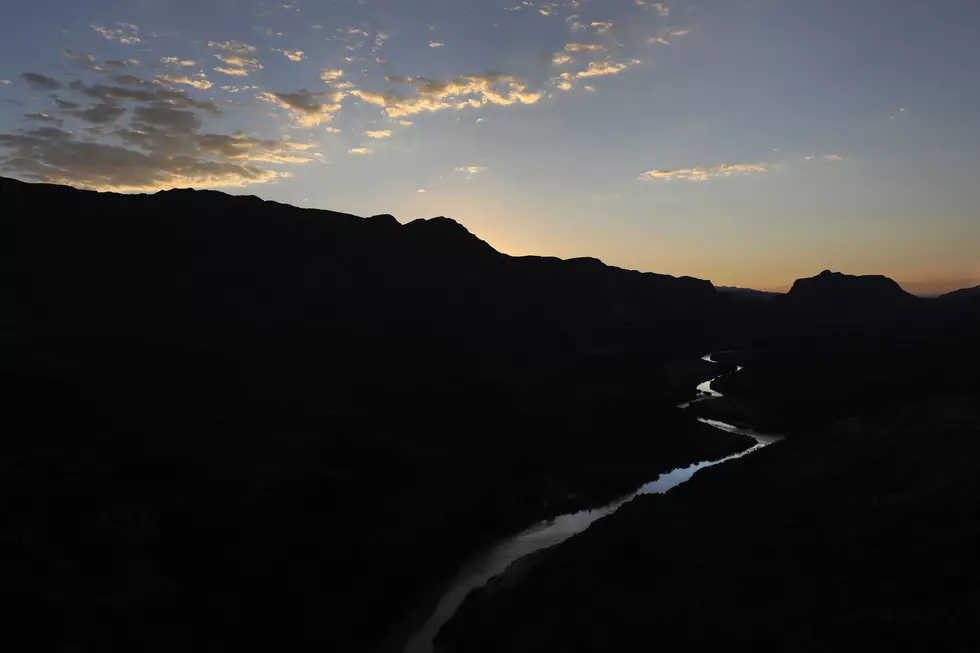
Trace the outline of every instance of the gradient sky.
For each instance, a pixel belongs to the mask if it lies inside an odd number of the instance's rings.
[[[716,284],[778,289],[828,268],[855,274],[886,273],[916,293],[980,284],[980,2],[971,0],[725,0],[516,2],[512,0],[356,0],[269,2],[246,0],[35,0],[4,4],[0,28],[0,174],[103,190],[148,191],[176,187],[218,188],[284,202],[361,214],[392,213],[401,219],[448,215],[506,253],[597,257],[615,266],[711,279]]]

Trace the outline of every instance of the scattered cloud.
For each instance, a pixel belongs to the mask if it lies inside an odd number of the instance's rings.
[[[701,168],[693,168],[670,170],[653,170],[642,173],[639,178],[645,180],[660,180],[669,181],[674,180],[695,181],[699,182],[721,177],[729,177],[736,175],[756,174],[768,172],[769,166],[762,164],[720,164]]]
[[[415,122],[408,120],[397,120],[396,123],[402,126],[413,126]]]
[[[605,34],[612,30],[615,25],[614,21],[598,21],[590,23],[593,28],[596,28],[598,34]]]
[[[108,103],[99,103],[87,109],[77,110],[66,112],[84,121],[95,124],[107,124],[116,122],[121,116],[125,114],[126,109],[120,105]]]
[[[107,67],[112,67],[123,68],[127,69],[140,65],[140,60],[131,58],[124,60],[110,60],[106,61],[104,65]]]
[[[0,80],[0,85],[8,85],[12,84],[11,80],[1,79]]]
[[[589,85],[585,85],[584,87],[583,85],[583,90],[589,92],[593,92],[597,91],[595,87]]]
[[[110,41],[132,45],[143,43],[142,39],[137,36],[139,30],[137,26],[130,24],[120,23],[118,28],[109,28],[93,24],[91,28],[102,35],[106,39]]]
[[[667,4],[660,2],[650,2],[650,0],[634,0],[635,4],[642,9],[650,11],[651,10],[658,14],[661,17],[669,17],[671,12],[670,8]]]
[[[320,79],[324,82],[329,84],[334,82],[340,78],[344,76],[344,70],[340,69],[327,69],[322,71],[320,75]]]
[[[447,109],[477,108],[486,104],[504,105],[534,104],[544,96],[542,91],[528,91],[526,85],[517,77],[501,73],[490,73],[485,75],[463,75],[448,81],[438,81],[424,78],[402,77],[387,77],[388,82],[416,85],[416,96],[404,96],[389,92],[385,94],[357,89],[350,90],[350,94],[366,102],[383,108],[390,118],[399,118],[426,112],[432,112]]]
[[[487,170],[487,167],[483,166],[461,166],[455,168],[455,172],[462,173],[466,175],[466,179],[470,179],[478,174]]]
[[[207,42],[209,47],[233,54],[240,55],[247,55],[257,51],[256,47],[243,42],[231,40],[221,42],[211,41]]]
[[[570,44],[566,44],[565,49],[566,52],[604,52],[608,50],[607,45],[597,44],[592,44],[572,43]]]
[[[49,122],[61,124],[62,120],[45,113],[29,113],[24,116],[25,119],[30,121],[45,122]]]
[[[313,144],[293,142],[287,139],[256,139],[240,133],[229,135],[198,132],[200,123],[191,111],[183,111],[161,104],[136,108],[132,128],[107,129],[103,127],[87,127],[78,134],[49,126],[0,135],[0,167],[29,179],[104,191],[145,192],[180,187],[210,188],[233,187],[274,182],[291,174],[256,165],[262,163],[281,165],[308,163],[318,158],[309,152]],[[97,135],[100,141],[90,140]]]
[[[430,48],[440,48],[444,46],[444,43],[432,41],[428,44]]]
[[[64,88],[64,84],[57,80],[37,73],[24,73],[20,76],[28,85],[37,90],[52,90]]]
[[[380,130],[376,131],[367,131],[363,133],[367,136],[372,139],[382,139],[390,137],[393,135],[393,132],[389,130]]]
[[[815,156],[811,155],[808,155],[803,157],[803,161],[806,162],[807,162],[811,161],[815,159]]]
[[[155,79],[161,83],[184,85],[190,86],[200,90],[207,90],[213,88],[213,83],[204,78],[204,74],[199,74],[196,79],[186,76],[157,75]]]
[[[211,101],[199,101],[178,90],[165,88],[148,82],[141,82],[139,87],[133,88],[121,86],[111,86],[102,84],[88,85],[80,81],[76,81],[70,84],[71,89],[93,98],[98,99],[105,103],[112,104],[121,101],[150,102],[165,103],[178,108],[192,108],[201,109],[213,114],[217,114],[221,112],[220,108]]]
[[[690,34],[690,29],[666,28],[657,31],[655,35],[647,39],[647,43],[653,45],[670,45],[670,38],[679,38]]]
[[[302,89],[292,93],[277,93],[265,91],[259,93],[256,98],[263,101],[277,105],[290,113],[296,125],[302,127],[313,127],[333,119],[335,113],[341,109],[340,101],[346,94],[342,92],[315,93]],[[324,98],[328,103],[320,102]]]
[[[292,50],[277,48],[272,48],[272,51],[281,53],[285,56],[291,61],[296,62],[301,62],[305,57],[305,53],[300,50]]]
[[[348,150],[348,154],[363,155],[368,155],[373,154],[373,150],[366,148],[360,147],[358,148],[352,148]]]
[[[237,93],[244,92],[252,90],[258,90],[260,87],[252,85],[234,86],[236,85],[224,85],[219,88],[224,91],[231,93]]]
[[[176,57],[164,57],[160,59],[160,62],[166,65],[173,65],[181,67],[192,67],[197,65],[195,60],[183,60]]]
[[[249,70],[241,68],[237,68],[215,67],[214,70],[227,75],[234,76],[244,77],[249,75]]]
[[[419,189],[415,192],[421,194],[423,193],[426,193],[426,190],[424,189]]]
[[[565,65],[572,62],[573,58],[569,55],[564,53],[556,53],[552,55],[551,62],[554,65],[558,66]]]
[[[96,65],[96,59],[93,55],[74,51],[68,48],[64,48],[62,52],[65,57],[79,63],[85,67],[92,68]]]
[[[844,156],[837,154],[826,154],[823,158],[828,161],[838,162],[844,160]]]

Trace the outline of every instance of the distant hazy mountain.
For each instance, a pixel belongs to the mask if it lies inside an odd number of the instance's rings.
[[[717,292],[733,295],[737,297],[754,299],[769,300],[775,299],[784,293],[781,293],[736,287],[724,286],[715,286]]]
[[[975,302],[980,301],[980,285],[972,287],[956,290],[939,296],[936,299],[947,302],[957,302],[964,301]]]

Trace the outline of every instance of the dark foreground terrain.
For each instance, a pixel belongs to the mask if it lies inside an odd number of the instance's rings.
[[[543,557],[501,606],[490,597],[473,601],[444,636],[458,650],[520,650],[536,642],[575,648],[572,632],[555,630],[570,614],[596,650],[628,650],[614,644],[677,597],[673,631],[650,630],[649,641],[666,641],[696,619],[730,625],[772,586],[772,638],[799,637],[799,614],[829,624],[824,602],[882,594],[914,606],[933,599],[947,610],[909,608],[921,621],[954,628],[959,609],[973,599],[966,557],[976,485],[977,295],[966,292],[927,302],[907,295],[887,280],[820,275],[785,297],[716,292],[710,282],[620,270],[595,261],[505,256],[445,217],[400,224],[390,216],[358,217],[206,192],[174,191],[148,196],[110,195],[0,179],[0,245],[3,249],[2,375],[4,400],[0,462],[0,568],[9,636],[24,634],[38,651],[309,650],[370,651],[472,552],[543,517],[607,501],[672,468],[745,450],[751,441],[706,427],[675,407],[718,368],[697,358],[708,350],[737,349],[723,364],[745,363],[749,369],[722,381],[733,402],[697,405],[805,434],[731,467],[707,472],[682,493],[641,501]],[[873,563],[853,595],[832,584],[868,557]],[[886,603],[846,613],[880,620],[903,617]],[[909,577],[908,562],[934,559],[941,568],[929,585],[920,564]],[[838,577],[824,572],[835,558],[842,560]]]
[[[706,427],[672,407],[715,371],[696,357],[712,346],[719,300],[709,282],[618,270],[597,261],[507,257],[445,218],[398,224],[390,215],[366,219],[208,192],[174,191],[145,197],[102,194],[0,179],[0,235],[4,265],[2,450],[0,454],[0,576],[8,610],[3,622],[23,628],[39,650],[370,650],[426,594],[446,580],[471,552],[556,510],[595,503],[623,494],[670,468],[743,450],[749,443]]]
[[[537,555],[516,580],[499,581],[472,595],[439,636],[440,651],[621,651],[655,647],[791,651],[940,649],[974,651],[980,643],[975,621],[980,602],[980,316],[975,293],[960,293],[932,302],[902,296],[882,282],[894,302],[855,302],[849,292],[868,293],[866,282],[850,285],[830,314],[817,310],[824,302],[801,302],[796,287],[784,301],[792,307],[772,320],[795,320],[793,331],[780,328],[742,351],[720,355],[747,368],[714,383],[727,397],[694,405],[699,413],[786,430],[787,439],[750,456],[696,473],[691,481],[665,495],[640,497],[563,545]],[[808,281],[838,283],[842,280],[825,274]]]

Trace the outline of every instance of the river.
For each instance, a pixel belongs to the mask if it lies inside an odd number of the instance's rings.
[[[719,429],[753,438],[756,442],[755,446],[741,453],[717,460],[704,462],[671,471],[644,485],[631,494],[599,508],[561,515],[542,522],[477,554],[464,564],[454,579],[450,582],[431,615],[420,629],[411,636],[404,648],[404,653],[434,653],[433,641],[438,632],[450,619],[469,593],[501,574],[515,561],[525,556],[556,545],[585,530],[597,520],[614,512],[621,506],[638,495],[663,493],[690,479],[698,470],[744,456],[782,439],[781,436],[762,434],[715,420],[699,418],[702,422]],[[684,409],[694,403],[723,396],[711,386],[716,377],[699,385],[697,389],[702,393],[699,397],[679,406]],[[702,359],[715,364],[714,354],[707,354]]]

